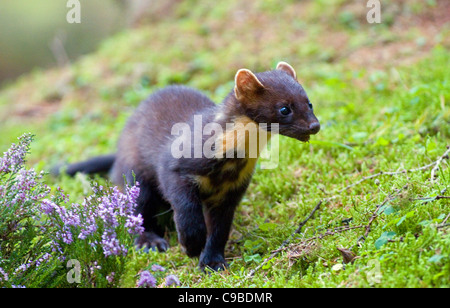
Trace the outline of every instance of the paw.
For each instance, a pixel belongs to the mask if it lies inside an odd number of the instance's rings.
[[[190,257],[199,257],[205,245],[206,239],[206,231],[201,229],[197,229],[195,233],[192,229],[188,234],[178,232],[179,242],[183,252],[187,254]]]
[[[210,270],[215,271],[220,271],[225,270],[228,266],[227,262],[225,260],[224,256],[219,254],[214,255],[210,255],[206,253],[202,253],[199,264],[200,269],[206,272],[206,271]]]
[[[192,242],[188,244],[190,245],[182,245],[184,244],[180,243],[181,250],[185,253],[191,258],[200,256],[203,248],[204,247],[204,243],[198,243]]]
[[[144,249],[145,252],[149,252],[150,250],[155,251],[164,252],[168,250],[169,246],[168,242],[164,239],[156,234],[152,232],[145,232],[137,238],[136,243],[137,249]]]

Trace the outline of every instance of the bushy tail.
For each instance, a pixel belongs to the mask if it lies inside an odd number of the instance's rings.
[[[69,166],[61,165],[63,166],[58,166],[53,169],[51,173],[55,175],[59,175],[63,169],[67,175],[73,176],[77,173],[91,174],[102,173],[107,173],[112,167],[114,163],[115,159],[115,155],[114,154],[108,155],[96,157],[89,160],[68,165]]]

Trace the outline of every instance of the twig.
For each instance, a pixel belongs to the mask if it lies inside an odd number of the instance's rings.
[[[377,206],[372,215],[368,223],[365,227],[365,232],[363,236],[358,239],[358,243],[364,242],[371,230],[371,227],[376,218],[379,216],[378,212],[386,203],[395,199],[401,192],[403,190],[407,188],[407,186],[405,186],[401,189],[397,189],[394,194],[389,194],[381,204],[377,205]]]
[[[409,173],[418,171],[428,169],[436,164],[436,162],[433,162],[433,163],[416,168],[412,169],[397,171],[389,172],[381,171],[375,174],[361,178],[360,180],[337,191],[336,192],[336,193],[340,193],[358,185],[363,182],[383,175],[390,175],[390,176]]]
[[[282,243],[278,249],[272,252],[272,253],[269,258],[264,259],[262,263],[258,265],[255,269],[251,270],[247,276],[246,277],[247,279],[253,277],[255,273],[272,259],[281,251],[282,251],[284,247],[289,244],[293,237],[297,234],[301,232],[301,230],[308,221],[312,218],[315,213],[319,209],[323,202],[323,200],[321,200],[314,208],[311,212],[307,217],[307,218],[300,223],[298,227],[292,235]]]
[[[447,224],[441,224],[437,226],[437,230],[438,229],[450,226],[450,223],[445,223]]]
[[[304,240],[299,243],[299,245],[318,239],[322,239],[327,236],[331,236],[340,233],[351,230],[363,228],[366,227],[363,225],[358,225],[360,226],[344,227],[345,228],[339,227],[332,230],[327,230],[326,232]],[[272,251],[272,253],[277,253],[286,249],[288,247],[285,247]]]
[[[446,223],[449,218],[450,218],[450,214],[449,213],[442,223],[439,224],[435,227],[438,229],[443,228],[449,226],[450,226],[450,223]]]
[[[295,245],[302,245],[317,239],[322,239],[327,236],[331,236],[340,233],[351,230],[363,228],[366,227],[363,225],[358,225],[360,226],[346,227],[342,228],[338,227],[338,228],[332,230],[328,230],[324,233],[318,235],[307,239],[302,241]],[[246,277],[247,279],[253,277],[256,272],[261,268],[269,261],[271,260],[282,251],[285,251],[288,247],[285,245],[281,245],[278,249],[274,250],[269,258],[264,259],[264,261],[249,273]]]
[[[365,181],[368,180],[384,175],[388,175],[392,176],[394,175],[405,174],[414,172],[428,169],[432,167],[433,167],[432,172],[432,178],[434,178],[434,174],[436,170],[437,170],[443,159],[447,159],[449,157],[450,151],[450,146],[447,146],[447,150],[438,159],[432,163],[419,167],[411,169],[407,169],[399,171],[388,171],[390,172],[381,171],[375,174],[368,176],[362,178],[356,182],[345,187],[335,192],[337,194],[341,193],[351,188],[356,186]]]
[[[297,229],[294,233],[295,234],[297,234],[301,232],[301,230],[303,227],[308,221],[308,220],[312,218],[312,217],[315,213],[320,207],[322,205],[323,201],[322,200],[318,202],[318,203],[306,219],[300,223]]]
[[[435,165],[431,171],[431,182],[434,183],[435,173],[439,168],[439,166],[441,163],[443,159],[447,159],[449,158],[450,150],[450,146],[447,146],[447,151],[440,157],[439,158],[435,163]]]
[[[450,215],[449,213],[442,223],[442,225],[446,224],[446,223],[450,216]]]
[[[392,200],[390,194],[381,204],[377,206],[370,219],[368,223],[365,228],[364,238],[368,238],[367,237],[371,230],[371,226],[375,220],[378,216],[378,212],[388,201]]]
[[[445,199],[450,199],[450,196],[443,196],[437,195],[439,196],[436,196],[434,200]]]
[[[424,203],[433,201],[443,199],[450,199],[450,196],[446,196],[438,195],[439,196],[430,197],[426,197],[414,198],[410,200],[418,200],[425,201]]]

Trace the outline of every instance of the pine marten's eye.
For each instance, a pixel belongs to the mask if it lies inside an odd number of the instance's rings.
[[[279,111],[281,115],[286,116],[290,114],[292,112],[290,108],[285,106],[281,108],[280,107]]]
[[[311,102],[308,101],[308,105],[311,110],[313,110],[313,106]]]

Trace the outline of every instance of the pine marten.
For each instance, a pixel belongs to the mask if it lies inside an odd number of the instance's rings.
[[[311,135],[319,132],[320,126],[307,95],[298,81],[294,70],[288,63],[280,62],[274,70],[253,74],[250,70],[242,69],[236,73],[234,90],[218,106],[199,91],[183,86],[169,86],[154,93],[143,101],[128,121],[119,140],[117,153],[68,166],[66,172],[72,176],[77,172],[92,173],[109,171],[112,181],[118,185],[124,185],[124,176],[128,183],[139,182],[141,191],[138,200],[138,212],[143,215],[145,232],[137,241],[137,247],[165,251],[169,246],[164,237],[164,226],[158,225],[158,214],[172,209],[179,242],[189,257],[199,257],[199,266],[204,270],[207,266],[213,270],[224,269],[227,265],[224,254],[235,210],[246,190],[252,177],[259,153],[251,158],[247,149],[249,135],[236,138],[238,124],[254,124],[260,133],[265,130],[270,136],[271,132],[267,125],[263,129],[261,123],[278,124],[280,134],[306,142]],[[173,135],[173,126],[180,122],[193,129],[194,119],[200,115],[202,128],[208,123],[217,123],[223,131],[214,137],[217,142],[211,146],[213,153],[222,155],[207,156],[203,153],[178,157],[173,156],[174,141],[179,137]],[[204,146],[209,136],[204,136],[200,139],[184,140],[189,147],[188,154],[195,154],[195,146]],[[228,156],[240,152],[241,156]],[[230,122],[237,126],[227,126]]]

